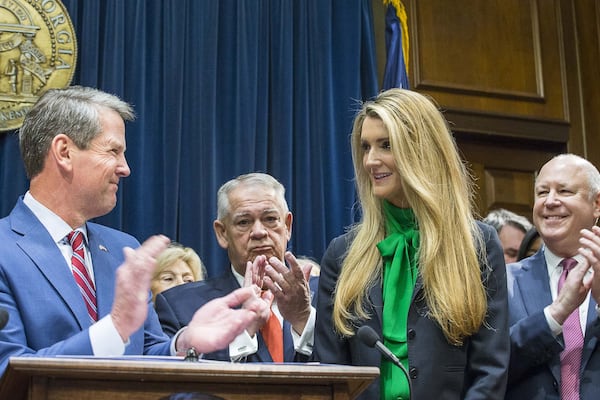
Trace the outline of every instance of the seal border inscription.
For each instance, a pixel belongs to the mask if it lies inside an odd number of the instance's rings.
[[[73,78],[77,62],[77,37],[67,10],[60,0],[0,0],[0,32],[7,37],[0,37],[0,133],[20,128],[25,115],[41,95],[49,89],[69,86]]]

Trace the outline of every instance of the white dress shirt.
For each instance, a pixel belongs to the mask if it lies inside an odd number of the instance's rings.
[[[311,305],[310,315],[303,332],[300,336],[290,326],[295,351],[302,354],[310,356],[314,345],[314,332],[316,316],[316,309]],[[258,351],[258,343],[257,336],[251,337],[245,330],[229,344],[229,350],[230,358],[232,362],[240,361]],[[243,287],[244,277],[241,275],[231,266],[232,271],[240,286]],[[274,301],[272,305],[272,310],[282,324],[283,318],[276,304]]]
[[[71,259],[73,251],[69,243],[65,238],[73,229],[57,215],[49,209],[37,201],[28,191],[25,195],[23,200],[26,205],[40,221],[49,233],[63,255],[66,262],[63,268],[69,268],[70,272]],[[124,354],[126,343],[124,343],[115,327],[110,313],[89,327],[89,334],[93,355],[102,357],[119,356]],[[84,233],[85,262],[87,271],[95,285],[92,257],[87,246],[87,232],[85,224],[81,227],[76,228]],[[57,268],[62,267],[58,263]]]
[[[558,256],[552,253],[548,248],[544,246],[544,255],[546,262],[552,299],[553,301],[557,298],[558,292],[558,283],[563,270],[561,263],[564,258]],[[588,292],[586,298],[579,307],[579,313],[582,332],[585,336],[587,322],[587,318],[590,298],[590,292]],[[562,333],[562,327],[551,315],[549,311],[549,306],[544,308],[545,316],[551,330],[555,336],[557,336]],[[584,262],[582,255],[577,255],[573,257],[578,263]],[[587,272],[585,276],[588,277],[592,272],[591,267]]]

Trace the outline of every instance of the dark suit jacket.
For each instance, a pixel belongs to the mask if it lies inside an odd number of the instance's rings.
[[[504,398],[509,352],[505,267],[502,250],[495,230],[487,225],[479,224],[484,234],[487,252],[487,260],[491,270],[482,267],[482,274],[488,294],[488,317],[478,333],[468,338],[461,347],[449,345],[437,323],[427,317],[428,306],[423,299],[422,278],[417,279],[409,312],[407,329],[409,373],[413,388],[412,399],[500,399]],[[347,234],[332,240],[322,260],[320,277],[313,358],[321,362],[362,366],[380,366],[381,358],[379,351],[362,343],[357,337],[342,338],[333,331],[332,310],[332,296],[344,256],[352,240],[351,235]],[[369,292],[369,313],[371,318],[357,324],[370,326],[382,337],[382,315],[383,305],[381,283],[377,283]],[[379,399],[379,378],[358,397],[365,400]]]
[[[189,323],[197,309],[213,299],[227,295],[240,287],[230,268],[229,267],[224,275],[206,280],[177,286],[158,294],[155,301],[156,310],[164,332],[171,336]],[[295,353],[292,336],[290,330],[292,325],[287,321],[283,321],[284,345],[284,362],[307,361],[308,357],[304,355]],[[258,352],[247,357],[246,362],[273,362],[260,332],[257,334],[258,344]],[[213,360],[230,361],[229,347],[212,353],[204,354],[204,358]],[[316,305],[315,293],[319,280],[311,277],[310,284],[313,305]]]
[[[560,399],[560,354],[564,346],[561,335],[554,337],[546,320],[543,311],[552,301],[546,262],[542,249],[532,256],[521,261],[507,265],[507,276],[509,299],[509,315],[511,350],[509,381],[506,399],[525,399],[529,400],[548,399]],[[582,366],[580,376],[580,399],[585,400],[600,399],[600,350],[599,346],[600,330],[600,321],[595,310],[596,303],[591,296],[588,314],[582,358]]]
[[[93,355],[88,331],[90,320],[78,287],[62,254],[48,232],[20,198],[9,216],[0,220],[0,306],[9,312],[9,322],[0,332],[0,373],[4,372],[10,356],[31,355],[47,356],[62,355]],[[110,313],[114,298],[115,270],[123,261],[123,247],[128,246],[134,248],[139,246],[139,242],[130,235],[93,223],[87,223],[88,243],[94,267],[98,312],[100,318]],[[169,355],[169,338],[162,332],[149,296],[148,317],[144,326],[130,337],[130,342],[124,351],[129,355],[154,354]]]

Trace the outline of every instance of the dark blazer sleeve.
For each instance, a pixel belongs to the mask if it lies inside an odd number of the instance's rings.
[[[509,296],[509,315],[511,350],[508,385],[507,398],[535,397],[540,393],[550,393],[554,396],[558,396],[558,381],[560,374],[560,362],[559,355],[563,348],[562,339],[554,336],[546,320],[543,309],[552,302],[545,258],[542,250],[534,255],[520,262],[507,265],[507,281]]]
[[[335,331],[332,317],[333,311],[333,294],[347,249],[353,238],[353,234],[348,233],[332,240],[323,257],[321,264],[321,272],[319,279],[315,333],[315,344],[312,359],[320,363],[380,367],[381,357],[378,351],[365,345],[355,337],[349,338],[342,337]],[[365,391],[361,393],[357,399],[366,400],[379,398],[379,378],[376,378]],[[381,325],[378,317],[371,305],[367,305],[367,313],[373,317],[365,321],[358,321],[358,325],[369,325],[377,332],[381,333]],[[379,287],[372,288],[373,292],[381,291]]]
[[[326,363],[339,364],[351,364],[350,353],[346,341],[337,335],[334,330],[334,325],[332,317],[333,311],[333,294],[340,270],[341,264],[348,242],[344,237],[339,237],[332,240],[323,257],[321,263],[321,269],[317,294],[317,309],[315,329],[315,345],[313,351],[313,360]]]
[[[509,384],[511,387],[527,377],[530,372],[549,362],[555,357],[558,365],[558,358],[560,353],[563,349],[563,345],[551,332],[542,309],[534,314],[520,321],[510,328],[511,350],[511,354],[509,372]]]
[[[158,294],[155,301],[155,307],[163,330],[167,335],[172,336],[182,328],[188,325],[197,310],[213,299],[224,296],[239,287],[232,274],[229,272],[224,275],[204,281],[194,282],[176,286]],[[205,359],[224,361],[230,361],[228,347],[211,353],[204,354]]]
[[[486,243],[487,261],[487,266],[482,266],[482,278],[487,292],[488,308],[486,320],[478,332],[468,340],[468,354],[466,374],[466,392],[463,399],[503,399],[506,388],[510,349],[508,318],[508,307],[506,277],[506,271],[503,253],[496,231],[491,226],[479,223]]]
[[[155,304],[154,304],[161,326],[163,330],[169,337],[173,337],[179,330],[185,326],[179,318],[178,320],[176,313],[171,304],[165,297],[163,293],[158,293],[155,298]]]
[[[464,346],[450,346],[436,322],[427,317],[427,306],[419,293],[415,294],[408,317],[409,341],[409,371],[413,385],[413,398],[503,399],[506,386],[509,349],[507,310],[507,295],[503,254],[497,235],[491,226],[479,225],[484,235],[487,252],[487,261],[482,263],[482,275],[488,298],[488,311],[485,323],[476,334],[466,339]],[[356,337],[342,338],[334,332],[332,318],[333,294],[343,258],[352,238],[347,234],[332,241],[322,260],[315,337],[314,359],[321,362],[365,366],[380,366],[381,358],[377,351],[361,343]],[[370,317],[367,321],[357,321],[357,325],[368,325],[381,335],[381,322],[376,308],[382,306],[381,288],[376,286],[369,290],[369,299],[372,303],[367,310]],[[379,379],[376,379],[359,398],[364,399],[379,398]]]
[[[232,273],[228,270],[225,274],[207,280],[194,282],[176,286],[166,290],[156,296],[155,307],[157,313],[164,332],[172,336],[180,329],[188,325],[196,311],[210,301],[225,296],[240,287]]]

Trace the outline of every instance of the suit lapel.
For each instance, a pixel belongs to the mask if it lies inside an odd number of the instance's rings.
[[[522,267],[522,273],[515,277],[515,282],[523,300],[523,305],[528,316],[543,310],[546,306],[552,303],[551,289],[549,283],[548,273],[543,251],[538,251],[535,255],[525,260]],[[557,355],[549,363],[549,367],[553,375],[555,380],[560,381],[560,360]]]
[[[543,252],[538,252],[535,256],[523,263],[522,273],[515,277],[515,281],[522,298],[527,314],[531,315],[543,309],[552,302],[551,292],[549,283],[548,274]]]
[[[420,273],[419,273],[417,277],[411,298],[411,304],[415,302],[415,299],[417,295],[421,290],[423,286],[423,282]]]
[[[369,297],[373,307],[376,316],[375,320],[379,329],[379,332],[381,332],[382,323],[383,301],[382,295],[381,280],[377,280],[374,285],[370,288],[369,293]]]
[[[249,361],[256,362],[273,362],[273,361],[267,347],[266,343],[263,338],[259,330],[257,333],[258,344],[258,348],[257,352],[253,354],[249,357]]]
[[[376,315],[376,319],[380,327],[382,326],[382,322],[383,302],[382,294],[381,281],[379,280],[369,289],[369,298],[373,306]],[[417,295],[422,288],[423,285],[422,280],[420,275],[418,275],[413,292],[411,299],[411,303],[414,302]]]
[[[291,330],[292,329],[291,325],[287,320],[283,320],[282,328],[283,330],[284,362],[293,362],[295,358],[295,350]]]
[[[595,335],[590,333],[591,328],[598,318],[598,315],[596,311],[596,303],[590,294],[590,298],[587,316],[586,330],[584,338],[584,342],[582,356],[582,361],[581,370],[585,370],[588,363],[595,349],[598,345],[598,337]]]
[[[60,250],[46,229],[20,199],[17,205],[11,214],[11,229],[22,236],[16,243],[31,260],[33,268],[37,268],[56,292],[57,297],[60,297],[77,321],[80,328],[84,329],[90,325],[89,316],[78,287],[74,280],[73,276]]]
[[[523,273],[514,278],[518,286],[528,315],[543,309],[552,302],[546,262],[542,251],[538,251],[534,256],[526,260],[523,264]],[[582,358],[582,370],[584,370],[595,348],[598,344],[598,338],[593,335],[588,335],[586,329]],[[595,310],[596,303],[590,295],[586,326],[591,326],[597,318],[597,314]],[[555,379],[559,380],[560,374],[560,360],[558,356],[549,365]]]
[[[226,279],[222,281],[225,283],[225,287],[219,288],[224,291],[224,295],[228,294],[240,288],[240,286],[230,267],[227,270]]]

